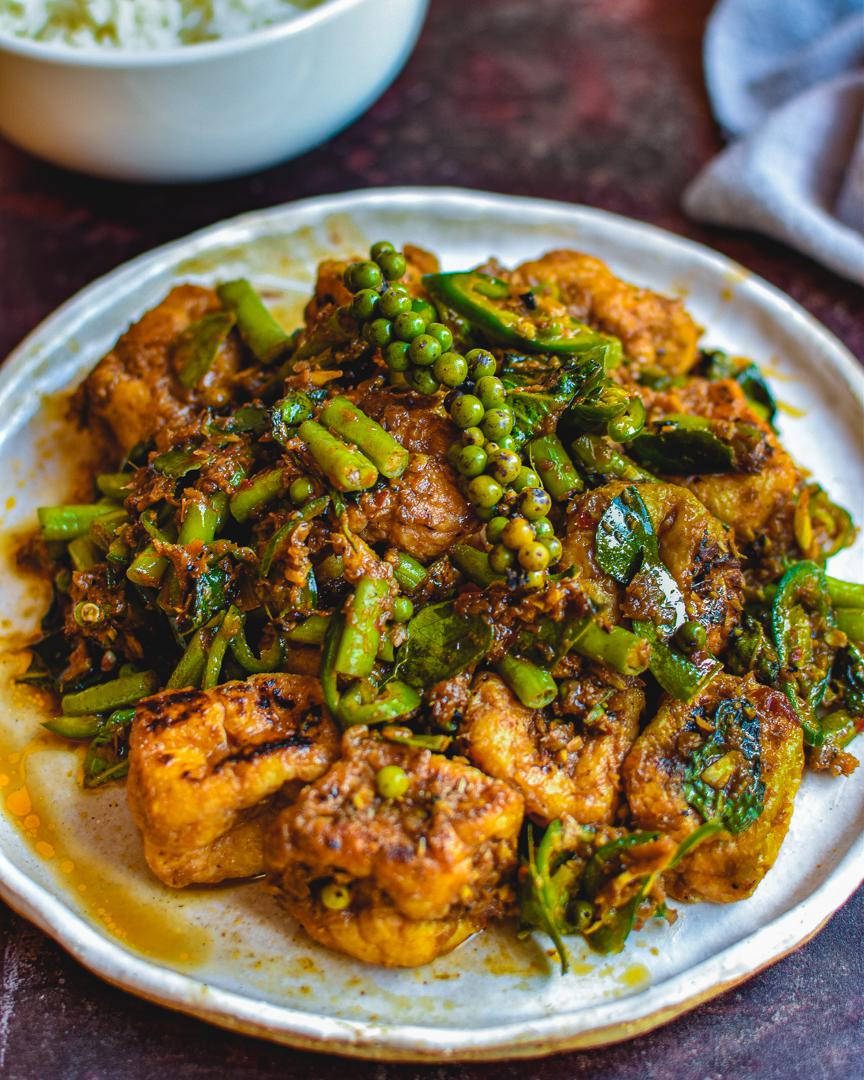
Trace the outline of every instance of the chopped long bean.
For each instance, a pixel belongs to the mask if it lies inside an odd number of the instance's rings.
[[[232,605],[226,612],[218,629],[210,645],[204,669],[202,684],[202,689],[211,689],[218,685],[225,656],[231,641],[242,625],[239,613]]]
[[[87,537],[81,536],[69,542],[68,551],[74,570],[83,571],[90,569],[99,563],[102,554],[96,544]]]
[[[329,616],[313,614],[301,623],[294,627],[285,634],[285,639],[292,644],[319,645],[323,643],[331,620]]]
[[[199,541],[207,544],[213,540],[224,518],[228,500],[226,495],[220,492],[207,499],[189,500],[185,506],[183,519],[178,535],[177,544],[186,545]]]
[[[593,621],[588,621],[584,629],[573,642],[572,648],[581,655],[605,664],[621,674],[630,676],[640,674],[648,668],[651,655],[651,645],[643,638],[621,627],[615,627],[610,631],[605,631]]]
[[[133,474],[127,472],[99,474],[96,478],[96,484],[98,489],[103,496],[119,503],[123,502],[129,493]]]
[[[172,690],[199,687],[207,658],[207,649],[208,635],[205,628],[201,628],[193,634],[183,655],[166,683],[166,689]]]
[[[584,482],[576,470],[561,440],[554,434],[546,434],[533,439],[528,446],[530,459],[533,467],[538,474],[544,487],[555,500],[562,501],[573,493],[584,490]]]
[[[365,490],[374,486],[378,479],[378,471],[374,464],[360,451],[344,443],[325,428],[316,422],[310,420],[304,422],[299,429],[299,435],[306,443],[313,458],[331,485],[342,493]]]
[[[420,562],[408,554],[400,551],[396,553],[392,560],[394,577],[402,590],[406,592],[412,592],[419,588],[427,579],[428,573]]]
[[[530,661],[515,656],[505,656],[497,665],[498,672],[525,707],[532,709],[540,709],[551,703],[558,694],[557,684],[549,673]]]
[[[93,686],[78,692],[64,695],[61,700],[62,713],[67,716],[82,716],[93,713],[104,713],[135,704],[142,698],[154,693],[159,688],[159,678],[154,671],[145,671],[122,676],[109,682]]]
[[[43,537],[46,541],[70,541],[87,534],[92,524],[97,518],[116,511],[117,506],[109,502],[79,505],[73,504],[37,508],[37,513]]]
[[[80,741],[92,738],[98,733],[103,719],[97,715],[88,714],[77,716],[71,716],[61,715],[43,723],[42,726],[50,732],[66,739]]]
[[[390,479],[400,476],[408,465],[410,456],[408,451],[387,431],[345,397],[335,397],[326,404],[320,414],[320,422],[343,439],[357,447],[365,454],[383,476]]]
[[[334,667],[338,675],[355,678],[365,678],[372,672],[380,641],[379,621],[383,612],[384,602],[389,590],[386,581],[363,576],[359,580],[345,610],[345,623],[335,656]]]
[[[220,285],[217,289],[218,296],[225,308],[234,315],[240,335],[258,360],[266,365],[273,362],[292,346],[292,337],[278,323],[263,302],[260,296],[247,279],[239,279]]]
[[[235,520],[241,523],[247,520],[254,512],[272,502],[283,491],[283,479],[284,471],[280,466],[260,473],[250,478],[241,489],[236,492],[230,499],[230,511]]]
[[[864,643],[864,609],[842,607],[835,610],[834,615],[836,626],[851,639],[857,642]]]

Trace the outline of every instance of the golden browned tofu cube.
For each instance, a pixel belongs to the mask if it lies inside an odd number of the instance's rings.
[[[391,743],[364,728],[350,729],[343,739],[343,757],[320,779],[303,790],[295,803],[280,814],[268,837],[267,857],[289,910],[317,942],[369,962],[399,967],[424,964],[452,948],[501,912],[511,896],[509,878],[516,865],[516,844],[523,817],[523,799],[511,786],[489,777],[468,764],[422,749]],[[401,797],[384,797],[378,789],[380,770],[401,768],[408,782]]]
[[[762,793],[751,799],[759,815],[739,832],[723,830],[707,838],[664,877],[667,890],[677,900],[731,902],[750,896],[773,864],[788,829],[804,765],[802,729],[785,696],[754,681],[721,674],[692,702],[667,701],[637,740],[624,765],[625,788],[634,824],[641,829],[661,831],[680,843],[706,821],[691,793],[698,784],[700,802],[711,802],[717,811],[739,799],[743,782],[762,787]],[[706,756],[704,748],[713,739],[717,750]],[[723,714],[731,719],[724,731],[718,730]]]
[[[146,699],[138,704],[131,732],[128,798],[134,819],[142,832],[147,862],[158,878],[173,887],[259,875],[263,870],[263,832],[277,811],[276,798],[292,784],[312,781],[324,773],[338,753],[338,732],[323,707],[320,684],[316,678],[293,675],[256,675],[245,681],[228,683],[207,691],[189,690],[166,691]]]
[[[609,697],[594,693],[599,680],[585,677],[581,680],[587,694],[602,701],[597,718],[588,725],[566,718],[551,717],[523,706],[499,677],[489,674],[479,675],[467,708],[463,730],[471,760],[487,773],[513,784],[524,796],[527,814],[544,825],[557,818],[569,817],[579,824],[612,824],[619,800],[621,763],[635,740],[645,697],[638,680],[628,680],[609,674],[622,685],[608,688]]]

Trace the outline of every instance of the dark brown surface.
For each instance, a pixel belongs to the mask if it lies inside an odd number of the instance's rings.
[[[419,47],[399,80],[366,117],[317,151],[268,173],[216,185],[167,189],[106,184],[56,171],[0,143],[0,356],[52,309],[87,282],[141,251],[232,214],[309,195],[380,184],[453,184],[589,203],[643,219],[711,244],[785,289],[843,339],[860,358],[864,353],[863,291],[780,245],[750,234],[700,228],[684,219],[678,205],[683,185],[720,146],[701,82],[700,41],[708,0],[435,0]],[[802,1080],[864,1077],[864,960],[861,942],[864,893],[859,893],[813,943],[745,985],[654,1034],[615,1048],[511,1065],[418,1067],[358,1064],[293,1052],[223,1032],[135,1000],[85,973],[48,939],[0,906],[0,1077],[16,1080],[68,1078],[243,1077],[473,1080],[524,1077],[564,1080],[571,1077]]]

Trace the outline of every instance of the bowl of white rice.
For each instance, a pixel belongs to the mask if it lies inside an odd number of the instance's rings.
[[[420,31],[428,0],[0,0],[0,134],[39,157],[72,169],[110,178],[158,181],[195,181],[225,177],[259,169],[302,153],[352,121],[378,97],[400,71]]]

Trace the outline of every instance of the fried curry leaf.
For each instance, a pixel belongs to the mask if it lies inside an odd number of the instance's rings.
[[[533,436],[551,428],[552,424],[567,408],[576,397],[581,394],[603,374],[605,347],[600,347],[581,357],[561,359],[553,357],[521,358],[509,353],[499,375],[507,391],[507,402],[514,414],[515,422],[511,435],[520,446]]]
[[[762,373],[756,364],[743,358],[734,358],[722,350],[703,350],[702,355],[702,369],[709,380],[732,379],[740,385],[751,404],[764,419],[773,424],[777,410],[776,400]]]
[[[737,834],[749,827],[760,815],[764,806],[765,785],[761,778],[760,720],[758,714],[745,698],[722,700],[714,713],[714,731],[702,747],[692,754],[685,769],[683,787],[686,800],[708,822],[718,822],[728,833]]]
[[[407,624],[405,640],[397,652],[395,676],[418,689],[429,688],[444,679],[450,678],[481,660],[491,647],[493,634],[492,627],[478,616],[459,615],[452,600],[425,607]]]
[[[655,562],[659,559],[655,532],[647,507],[636,489],[631,486],[613,499],[600,519],[596,529],[594,550],[597,563],[601,569],[622,584],[629,584],[646,557],[649,562]]]

